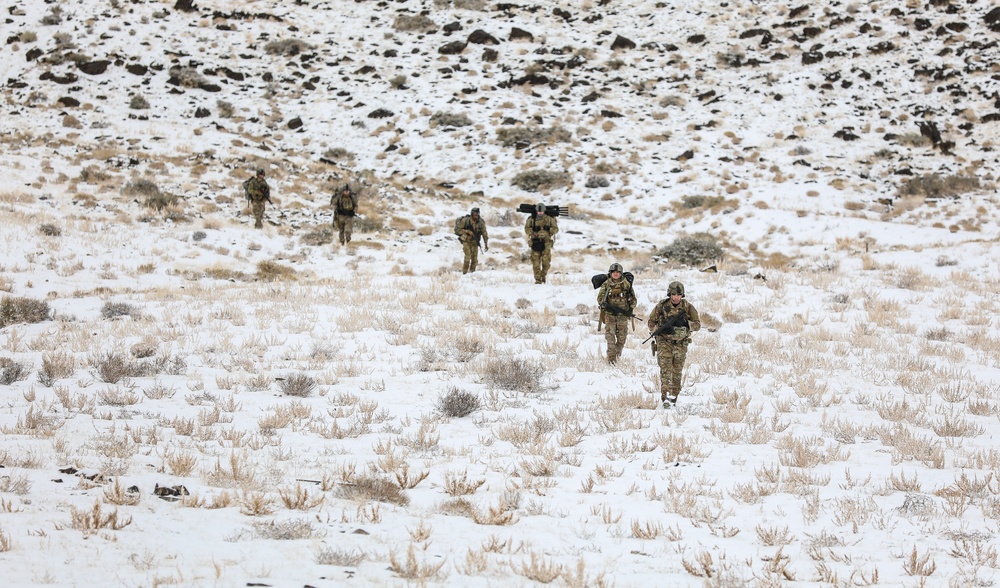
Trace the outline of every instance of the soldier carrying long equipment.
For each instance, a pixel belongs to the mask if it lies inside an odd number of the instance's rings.
[[[686,313],[682,312],[679,312],[669,319],[660,324],[650,335],[647,339],[642,342],[642,345],[659,335],[673,331],[674,327],[683,326],[683,323],[687,321]]]

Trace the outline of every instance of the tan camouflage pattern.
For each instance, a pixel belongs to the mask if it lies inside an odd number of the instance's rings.
[[[684,299],[676,306],[668,298],[659,302],[650,314],[647,325],[651,332],[660,324],[681,312],[687,313],[688,328],[676,327],[672,335],[664,334],[656,336],[657,354],[657,363],[660,369],[660,378],[661,398],[675,403],[681,391],[684,364],[688,346],[691,341],[690,333],[700,330],[701,325],[700,316],[694,306]]]
[[[540,215],[532,214],[526,221],[524,229],[528,245],[536,284],[545,283],[548,271],[551,264],[551,252],[555,235],[558,231],[558,224],[555,218],[547,215]],[[545,242],[545,249],[541,253],[530,249],[531,243],[536,236]]]
[[[265,203],[269,198],[270,191],[269,186],[262,177],[255,176],[243,182],[243,187],[247,198],[249,199],[251,207],[251,211],[255,219],[255,228],[261,229],[265,208]]]
[[[610,277],[603,282],[598,293],[598,304],[605,306],[605,337],[607,345],[607,358],[610,363],[615,363],[621,354],[626,342],[631,315],[637,303],[636,295],[632,286],[625,278],[620,276],[617,280]]]
[[[463,249],[463,274],[475,272],[477,267],[480,238],[482,238],[484,246],[488,248],[488,231],[485,223],[481,217],[474,219],[470,214],[460,218],[456,224],[454,233],[458,236]]]
[[[350,243],[352,236],[354,220],[353,216],[340,215],[335,212],[333,219],[333,225],[338,234],[339,244],[344,245]]]

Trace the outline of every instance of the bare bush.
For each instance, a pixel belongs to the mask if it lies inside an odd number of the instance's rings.
[[[937,173],[921,175],[910,180],[898,188],[898,196],[903,197],[912,197],[937,198],[956,197],[963,194],[977,191],[981,189],[981,183],[979,179],[973,176],[953,175],[943,176]]]
[[[48,302],[25,297],[4,297],[0,302],[0,328],[19,323],[36,323],[49,320],[51,312]]]
[[[572,186],[572,180],[569,173],[561,171],[551,171],[538,169],[534,169],[519,173],[511,180],[511,184],[528,192],[536,192],[542,189],[551,189]]]
[[[356,567],[368,557],[363,552],[327,546],[322,546],[316,554],[315,558],[315,562],[320,565],[327,565],[343,567]]]
[[[107,301],[102,305],[101,312],[101,317],[105,319],[113,319],[127,316],[135,320],[141,319],[142,315],[137,306],[124,302],[117,302]]]
[[[317,389],[317,383],[315,379],[305,374],[292,374],[279,381],[279,388],[283,394],[287,396],[304,397],[310,396]]]
[[[471,119],[466,115],[462,113],[458,114],[442,112],[437,112],[430,117],[430,121],[433,126],[440,127],[463,127],[472,125]]]
[[[263,48],[268,54],[292,56],[299,54],[312,49],[312,45],[297,39],[282,39],[268,42]]]
[[[257,264],[257,278],[262,281],[266,281],[270,282],[275,281],[294,280],[296,276],[295,270],[290,267],[271,260],[263,260]]]
[[[662,249],[656,255],[689,266],[699,266],[711,261],[719,260],[723,255],[723,251],[712,236],[704,233],[677,238],[673,243]]]
[[[10,385],[17,381],[21,381],[26,379],[30,373],[30,368],[26,363],[18,362],[7,357],[0,357],[0,385]]]
[[[546,143],[567,142],[572,139],[572,134],[564,128],[557,126],[550,127],[521,126],[517,127],[501,127],[497,132],[497,138],[501,145],[505,147],[515,146],[521,148],[538,143]]]
[[[404,32],[409,32],[426,33],[434,31],[438,28],[435,22],[427,16],[423,14],[417,14],[413,15],[405,14],[401,14],[397,16],[392,25],[394,30]]]
[[[539,391],[542,386],[542,379],[546,371],[545,367],[539,360],[530,360],[518,357],[502,356],[487,359],[482,375],[487,383],[498,388],[526,393]]]
[[[437,404],[437,408],[439,412],[446,416],[454,418],[458,418],[466,416],[480,409],[481,405],[481,401],[478,396],[470,392],[459,389],[456,387],[451,387],[444,395],[440,397]]]
[[[350,500],[363,501],[371,500],[404,506],[409,504],[409,496],[395,483],[385,478],[366,476],[364,477],[356,477],[352,483],[345,483],[337,486],[337,493],[338,497]]]

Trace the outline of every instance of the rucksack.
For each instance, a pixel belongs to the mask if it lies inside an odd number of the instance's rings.
[[[603,284],[609,277],[607,273],[600,274],[594,275],[591,279],[592,284],[594,289],[600,288]],[[630,272],[623,272],[623,277],[627,280],[630,285],[634,282],[634,275]]]
[[[342,211],[346,212],[350,212],[354,210],[354,202],[352,197],[352,193],[349,191],[345,194],[342,188],[339,195],[337,207]]]

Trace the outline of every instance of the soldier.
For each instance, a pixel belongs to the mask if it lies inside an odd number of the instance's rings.
[[[554,237],[559,229],[555,218],[546,214],[546,206],[542,203],[538,203],[526,222],[524,228],[527,240],[531,250],[530,255],[536,284],[545,283],[551,260],[551,251],[554,241]]]
[[[653,343],[660,371],[661,400],[665,409],[675,405],[681,388],[682,374],[688,346],[691,340],[690,333],[700,330],[701,324],[699,315],[694,306],[685,299],[685,290],[682,283],[675,281],[668,285],[668,298],[659,302],[650,314],[647,325],[652,335],[662,325],[672,322],[673,326],[656,335]]]
[[[358,195],[351,188],[349,184],[345,184],[342,188],[331,197],[331,204],[334,208],[333,225],[338,234],[339,241],[341,245],[346,245],[351,241],[354,219],[358,203]]]
[[[481,219],[479,208],[472,208],[469,214],[461,217],[455,222],[454,231],[463,247],[464,256],[462,273],[475,272],[477,265],[480,236],[483,241],[485,251],[488,251],[488,234],[485,222]]]
[[[255,228],[261,229],[265,208],[264,201],[271,203],[269,187],[265,180],[265,171],[262,169],[258,169],[255,177],[249,179],[244,182],[243,186],[247,200],[249,201],[252,213],[255,219]]]
[[[622,264],[614,263],[610,266],[608,273],[609,278],[603,282],[598,293],[598,301],[605,327],[605,336],[607,344],[607,359],[610,364],[615,364],[621,353],[626,341],[629,323],[637,303],[637,299],[631,283],[624,277]]]

